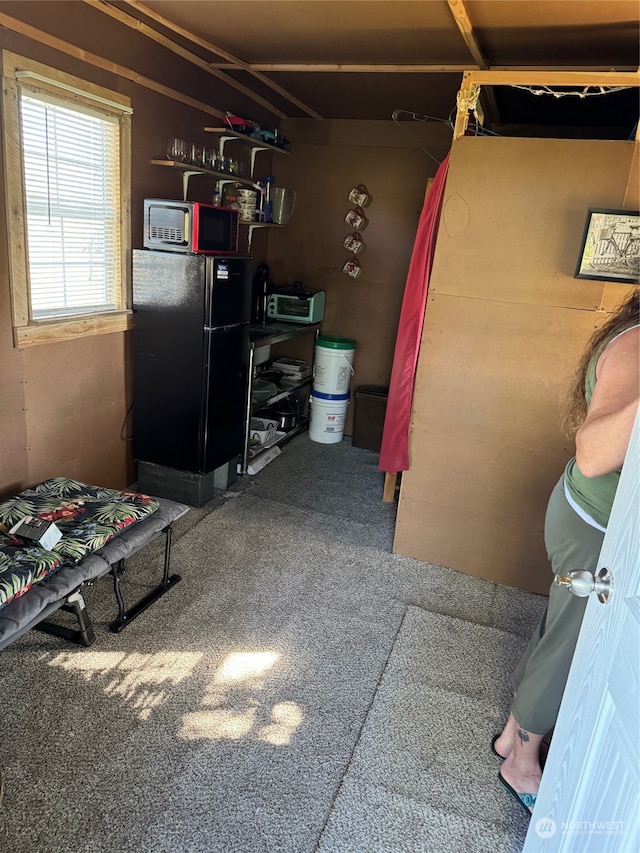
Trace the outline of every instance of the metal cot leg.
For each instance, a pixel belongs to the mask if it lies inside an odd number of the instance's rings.
[[[124,603],[120,581],[126,567],[126,559],[122,559],[111,567],[111,571],[118,608],[118,616],[109,626],[110,632],[119,633],[132,621],[169,590],[173,586],[181,580],[181,576],[176,574],[169,576],[172,533],[172,526],[170,524],[162,531],[165,535],[165,545],[163,575],[162,582],[140,601],[127,610]]]

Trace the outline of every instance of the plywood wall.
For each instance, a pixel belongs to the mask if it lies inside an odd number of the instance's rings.
[[[542,594],[548,590],[550,576],[543,541],[543,520],[548,496],[573,451],[573,443],[561,430],[562,400],[584,345],[595,327],[628,293],[626,286],[573,278],[588,207],[634,207],[628,185],[634,154],[634,142],[462,138],[453,147],[422,338],[412,417],[409,470],[403,476],[393,551]]]

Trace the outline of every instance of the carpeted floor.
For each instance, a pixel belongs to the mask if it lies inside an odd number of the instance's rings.
[[[5,792],[0,814],[0,849],[5,853],[262,853],[330,853],[519,851],[528,820],[498,785],[489,743],[509,704],[506,679],[544,607],[544,599],[391,553],[395,506],[381,502],[382,482],[375,453],[352,448],[348,439],[337,445],[316,445],[304,434],[283,448],[281,456],[254,477],[244,478],[207,507],[192,511],[177,524],[172,567],[184,579],[119,636],[105,630],[115,610],[108,578],[86,592],[98,639],[88,650],[33,631],[2,652],[3,689],[0,695],[1,752]],[[159,542],[134,559],[125,577],[125,592],[134,598],[160,569]]]

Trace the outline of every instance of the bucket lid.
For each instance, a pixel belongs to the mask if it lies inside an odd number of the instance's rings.
[[[355,349],[356,345],[356,341],[354,339],[322,335],[317,337],[317,346],[333,349],[348,350]]]
[[[319,399],[326,400],[348,400],[350,396],[349,392],[342,394],[328,394],[315,390],[313,387],[311,390],[311,396]]]

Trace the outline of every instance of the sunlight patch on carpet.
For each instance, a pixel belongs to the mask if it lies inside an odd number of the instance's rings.
[[[150,654],[130,653],[93,652],[84,650],[81,655],[73,653],[61,653],[50,661],[49,665],[77,675],[86,681],[99,684],[106,695],[123,699],[136,713],[141,720],[148,719],[153,709],[166,701],[170,691],[191,675],[202,657],[202,653],[194,653],[169,651]]]
[[[230,682],[239,682],[260,674],[273,667],[279,658],[278,653],[267,651],[259,652],[242,652],[232,653],[227,656],[219,669],[215,679],[216,683],[222,684]]]

